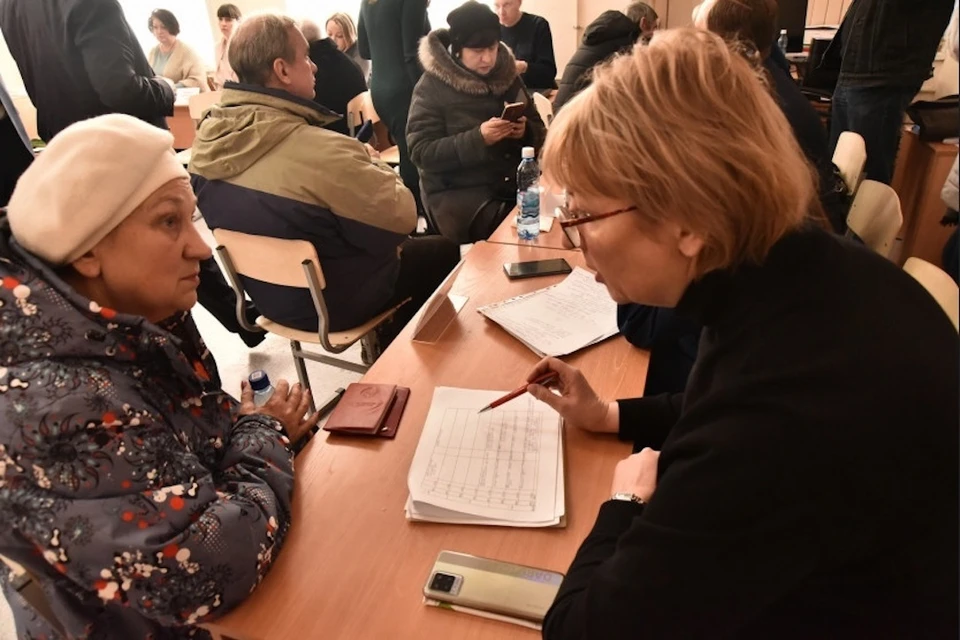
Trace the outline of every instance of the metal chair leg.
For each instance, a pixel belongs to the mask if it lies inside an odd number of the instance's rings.
[[[312,391],[304,360],[301,355],[302,351],[300,341],[291,341],[291,348],[295,367],[298,377],[300,383],[303,388],[311,391],[310,406],[310,414],[314,413],[316,409]]]

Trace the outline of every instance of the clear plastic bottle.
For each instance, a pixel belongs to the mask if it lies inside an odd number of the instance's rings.
[[[788,46],[788,37],[786,29],[781,29],[779,37],[777,42],[780,49],[786,55]]]
[[[262,370],[257,370],[250,373],[248,379],[249,383],[254,393],[254,403],[257,408],[264,405],[270,398],[275,391],[266,372]]]
[[[540,189],[539,185],[540,169],[535,157],[535,148],[525,146],[522,150],[522,161],[518,168],[517,187],[517,229],[519,238],[523,240],[534,240],[540,233]]]

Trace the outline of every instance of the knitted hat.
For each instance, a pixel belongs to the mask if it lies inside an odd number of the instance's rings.
[[[455,50],[459,50],[463,48],[486,48],[492,46],[500,41],[500,23],[496,15],[489,7],[474,0],[470,0],[448,14],[447,19],[452,44]]]
[[[90,250],[113,230],[156,190],[170,180],[189,176],[172,151],[172,134],[127,115],[110,114],[75,123],[57,134],[20,178],[8,203],[8,217],[14,238],[28,251],[54,265],[70,264]]]

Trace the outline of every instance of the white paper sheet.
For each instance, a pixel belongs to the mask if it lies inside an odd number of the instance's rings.
[[[501,391],[483,391],[437,387],[408,476],[410,495],[406,507],[409,519],[449,523],[530,527],[554,526],[560,522],[565,510],[561,420],[556,412],[530,396],[522,396],[496,409],[478,414],[479,409],[502,395]]]
[[[597,282],[590,272],[577,267],[562,283],[522,296],[482,307],[478,311],[497,323],[539,355],[561,356],[566,355],[615,335],[618,331],[616,316],[617,305],[610,296],[605,286]]]

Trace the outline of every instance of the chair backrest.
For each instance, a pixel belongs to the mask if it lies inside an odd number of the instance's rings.
[[[375,123],[380,122],[381,120],[375,109],[370,91],[369,90],[360,94],[363,98],[363,105],[362,110],[365,120],[369,120]]]
[[[875,181],[865,180],[859,186],[847,217],[848,230],[856,235],[868,246],[885,257],[889,257],[894,241],[903,221],[899,198],[896,192],[889,186]]]
[[[838,168],[850,194],[856,193],[862,176],[867,157],[864,139],[859,134],[849,131],[844,131],[839,136],[832,160]]]
[[[549,99],[537,91],[533,95],[534,102],[540,116],[546,126],[549,127],[552,121],[554,115],[553,106]]]
[[[199,121],[202,117],[203,113],[212,106],[219,103],[223,91],[207,91],[191,96],[188,100],[188,108],[191,119]]]
[[[347,103],[346,112],[345,117],[346,117],[349,133],[351,137],[356,136],[356,128],[363,124],[365,116],[364,110],[366,99],[363,93],[356,96]]]
[[[917,280],[941,306],[948,316],[956,329],[960,332],[960,289],[951,277],[945,272],[931,263],[916,257],[910,257],[904,265],[904,270]]]
[[[821,39],[813,38],[810,43],[805,73],[803,75],[801,84],[804,88],[821,90],[832,94],[836,86],[839,75],[839,68],[833,67],[821,67],[824,56],[833,39]]]
[[[305,289],[308,285],[303,264],[308,261],[315,265],[321,289],[325,287],[325,281],[315,248],[309,241],[274,238],[252,235],[224,229],[214,229],[213,234],[218,244],[226,248],[233,266],[237,274],[252,278],[267,283]]]

